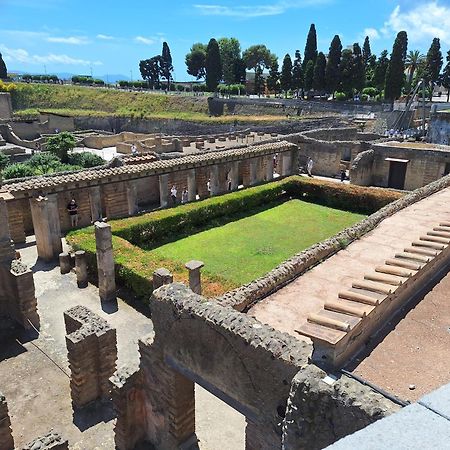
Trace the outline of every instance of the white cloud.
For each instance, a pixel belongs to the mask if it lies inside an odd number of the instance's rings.
[[[136,38],[135,36],[135,41],[139,43],[141,43],[147,45],[152,45],[155,43],[155,39],[143,37],[144,36],[137,36]]]
[[[423,43],[429,41],[435,37],[440,38],[442,42],[448,45],[450,44],[450,7],[442,4],[438,0],[425,2],[407,11],[403,11],[398,5],[391,14],[381,31],[384,35],[391,35],[403,30],[407,32],[410,42],[417,43]]]
[[[265,5],[239,6],[227,6],[215,4],[194,4],[193,6],[200,14],[208,16],[217,16],[243,18],[253,18],[257,17],[281,15],[290,9],[307,7],[329,3],[334,0],[306,0],[300,1],[290,0],[281,0],[270,4]]]
[[[74,45],[84,45],[89,43],[88,39],[85,37],[56,37],[48,36],[46,39],[47,42]]]
[[[86,66],[93,65],[97,66],[102,65],[102,61],[92,61],[81,59],[71,57],[65,54],[55,54],[51,53],[44,55],[30,54],[27,50],[19,48],[20,49],[13,49],[0,45],[0,50],[3,54],[6,61],[13,62],[18,62],[26,64],[47,64],[76,65]]]
[[[112,36],[103,34],[99,34],[95,37],[97,37],[97,39],[104,40],[112,40],[116,39]]]
[[[367,36],[372,40],[375,40],[380,38],[380,33],[374,28],[366,28],[363,33],[364,37]]]

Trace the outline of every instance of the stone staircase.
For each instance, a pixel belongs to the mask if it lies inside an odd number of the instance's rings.
[[[442,222],[403,250],[376,267],[361,280],[354,281],[350,288],[340,291],[336,300],[326,302],[322,310],[308,316],[307,320],[296,332],[312,339],[314,347],[313,360],[337,368],[342,366],[365,348],[368,340],[382,330],[399,309],[407,305],[417,292],[426,287],[442,270],[447,268],[450,261],[450,222]]]

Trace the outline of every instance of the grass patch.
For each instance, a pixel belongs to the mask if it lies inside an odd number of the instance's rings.
[[[328,238],[363,219],[363,215],[338,210],[298,200],[293,200],[251,216],[191,236],[162,246],[149,252],[157,260],[167,259],[183,264],[192,258],[205,262],[205,273],[225,280],[235,286],[239,286],[263,275],[285,260],[316,243]]]

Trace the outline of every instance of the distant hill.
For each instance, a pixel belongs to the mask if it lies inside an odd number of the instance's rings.
[[[95,75],[94,73],[93,78],[101,79],[106,82],[111,83],[115,83],[121,80],[129,80],[129,76],[121,74],[117,74]],[[59,72],[56,73],[47,73],[50,75],[55,75],[59,78],[64,80],[71,79],[75,75],[91,75],[87,73],[79,73]],[[16,70],[8,70],[8,74],[13,74],[22,75],[26,74],[35,75],[44,75],[40,72],[27,72]]]

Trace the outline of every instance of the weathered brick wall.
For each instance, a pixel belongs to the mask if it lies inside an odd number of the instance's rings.
[[[0,391],[0,450],[14,450],[14,442],[12,434],[11,425],[6,399]]]
[[[113,375],[116,369],[117,349],[116,331],[104,320],[85,307],[77,306],[65,312],[64,317],[66,329],[66,342],[71,378],[70,384],[73,407],[81,408],[100,398],[109,398],[110,394],[109,378]]]

